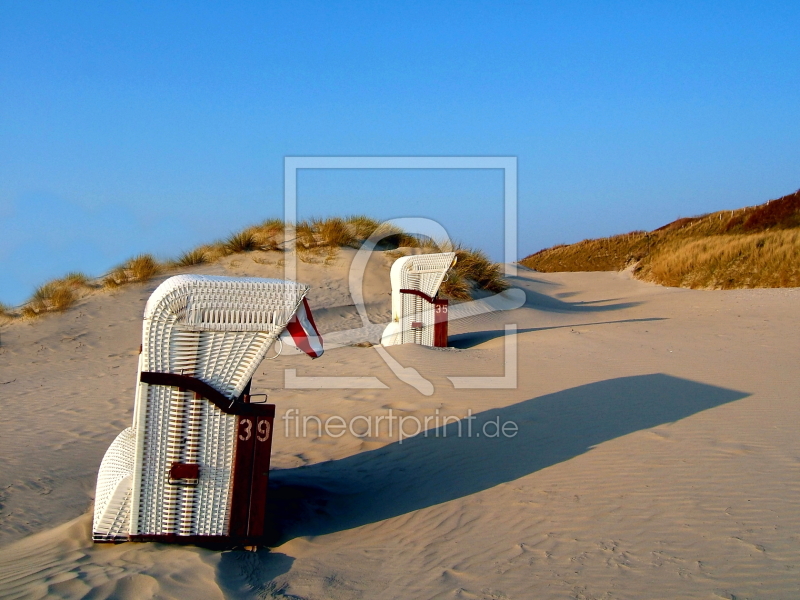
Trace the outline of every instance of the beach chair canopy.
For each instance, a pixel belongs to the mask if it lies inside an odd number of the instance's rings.
[[[99,468],[92,535],[97,542],[130,539],[168,539],[172,537],[217,538],[232,535],[232,507],[234,455],[243,436],[240,425],[251,424],[247,434],[271,442],[270,430],[275,406],[246,403],[251,377],[273,343],[299,309],[311,316],[303,299],[309,287],[296,282],[266,279],[181,275],[167,279],[155,290],[146,304],[132,428],[122,431],[109,448]],[[315,355],[321,354],[321,337]]]
[[[456,259],[454,252],[413,255],[400,258],[393,263],[390,273],[392,304],[392,320],[384,331],[381,342],[383,346],[411,343],[433,346],[435,339],[436,306],[435,301],[441,285]]]

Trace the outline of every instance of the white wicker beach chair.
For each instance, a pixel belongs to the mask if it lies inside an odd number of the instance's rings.
[[[448,302],[437,298],[438,291],[448,271],[455,263],[455,252],[414,255],[400,258],[393,263],[390,273],[392,292],[392,320],[384,331],[381,341],[383,346],[411,343],[443,347],[447,346],[447,322]]]
[[[249,403],[249,389],[252,376],[268,350],[303,302],[308,286],[281,280],[182,275],[167,279],[152,294],[145,308],[141,351],[138,370],[133,426],[123,431],[110,446],[102,462],[97,483],[93,529],[94,541],[147,540],[185,542],[220,542],[256,546],[264,532],[266,495],[275,405]]]

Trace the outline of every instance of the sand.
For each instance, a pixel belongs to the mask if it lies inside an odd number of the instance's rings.
[[[399,380],[373,347],[331,345],[321,359],[285,355],[261,365],[252,391],[269,393],[281,416],[291,409],[302,415],[376,418],[388,414],[429,419],[429,432],[400,441],[383,425],[366,437],[294,436],[292,421],[277,421],[272,461],[270,515],[276,545],[255,553],[150,544],[93,545],[90,540],[91,506],[98,465],[110,441],[130,422],[142,312],[146,299],[163,277],[143,285],[90,294],[64,314],[2,326],[0,339],[0,598],[789,598],[800,597],[800,435],[798,289],[709,291],[664,288],[634,280],[626,273],[539,274],[523,269],[511,283],[526,293],[523,307],[452,322],[449,351],[410,346],[389,348],[389,355],[404,367],[415,369],[434,390],[430,396]],[[313,285],[309,300],[322,333],[344,344],[359,341],[335,332],[362,326],[345,282],[351,251],[342,251],[334,264],[301,262],[298,279]],[[515,386],[502,389],[455,389],[448,377],[505,377],[503,328],[516,324],[517,370]],[[251,253],[189,272],[278,277],[278,254]],[[389,317],[388,259],[376,255],[366,273],[365,291],[370,316],[376,323]],[[285,389],[284,369],[295,369],[295,377],[376,377],[381,385],[367,389]],[[433,419],[447,415],[464,417],[471,410],[476,434],[490,421],[517,425],[515,437],[459,436],[454,422],[436,438]]]

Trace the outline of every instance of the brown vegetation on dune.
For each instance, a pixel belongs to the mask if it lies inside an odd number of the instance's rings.
[[[542,272],[620,270],[635,264],[634,274],[637,278],[667,286],[722,289],[766,287],[800,287],[800,191],[758,206],[676,220],[651,232],[637,232],[553,247],[526,257],[519,263]]]
[[[365,215],[352,215],[346,218],[346,222],[352,229],[353,234],[356,239],[365,240],[369,238],[380,226],[381,223]]]
[[[472,290],[479,289],[499,293],[510,287],[504,276],[502,266],[491,261],[484,251],[451,242],[442,242],[423,236],[419,236],[415,247],[424,253],[455,252],[456,261],[453,267],[449,272],[441,287],[441,293],[448,298],[456,300],[468,300],[472,298]]]
[[[53,280],[37,288],[30,300],[20,309],[21,316],[32,318],[50,312],[62,312],[72,306],[78,300],[81,289],[90,287],[90,280],[84,273],[72,272],[59,279]],[[7,309],[4,316],[14,316],[13,312]]]
[[[187,267],[207,263],[209,260],[206,252],[203,247],[188,251],[181,255],[175,262],[175,267]]]
[[[638,265],[634,273],[639,279],[676,287],[726,289],[768,287],[800,287],[800,228],[750,234],[739,234],[672,240],[660,245]]]
[[[141,254],[129,260],[125,263],[117,267],[104,277],[102,281],[104,287],[112,289],[128,283],[144,283],[148,281],[153,277],[161,273],[164,269],[164,265],[159,264],[153,256],[149,254]]]
[[[15,315],[12,307],[7,305],[3,303],[0,303],[0,319],[5,320],[13,319]]]
[[[232,234],[225,243],[226,250],[230,253],[235,253],[248,252],[257,249],[258,245],[254,232],[247,230],[246,230]]]
[[[363,215],[355,215],[346,218],[332,217],[323,219],[317,218],[299,222],[295,227],[297,256],[301,262],[330,265],[337,259],[340,247],[357,247],[376,232],[383,236],[379,248],[402,257],[404,251],[396,248],[418,248],[423,252],[456,251],[459,261],[442,288],[443,293],[452,299],[470,299],[474,288],[498,292],[508,288],[499,265],[491,262],[482,251],[449,244],[446,250],[434,241],[422,236],[411,235],[397,228]],[[113,289],[135,282],[143,283],[164,272],[210,263],[234,254],[256,251],[270,251],[283,252],[285,225],[282,220],[273,218],[231,234],[226,240],[204,245],[186,252],[176,259],[160,263],[150,254],[139,255],[116,267],[94,282],[81,273],[72,273],[63,278],[51,281],[40,287],[29,301],[17,310],[0,305],[0,317],[8,319],[21,315],[33,317],[49,312],[66,310],[76,302],[79,288],[100,288]],[[284,261],[280,260],[275,264],[282,265]]]
[[[453,268],[446,276],[440,288],[440,293],[446,298],[454,300],[461,300],[466,301],[472,299],[472,290],[470,285],[465,278]]]
[[[633,233],[592,240],[586,240],[570,245],[559,245],[536,253],[520,261],[523,265],[541,272],[584,271],[604,271],[624,269],[629,263],[639,261],[647,252],[651,243],[651,235],[644,232],[633,232]]]
[[[321,245],[332,247],[343,247],[353,245],[356,241],[356,237],[352,230],[344,220],[340,218],[330,218],[323,220],[312,220],[312,225]]]

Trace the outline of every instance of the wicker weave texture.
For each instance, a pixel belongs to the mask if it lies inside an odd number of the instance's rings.
[[[449,269],[454,264],[455,252],[415,255],[400,258],[393,263],[390,273],[392,288],[392,320],[382,340],[383,345],[411,343],[434,346],[434,307],[423,298],[415,295],[399,293],[401,289],[409,289],[422,292],[430,297],[435,297]],[[413,323],[421,323],[423,327],[412,327]]]
[[[119,514],[129,510],[129,533],[135,535],[226,535],[228,531],[232,465],[235,441],[236,417],[224,413],[208,401],[176,388],[139,383],[134,412],[134,442],[125,448],[131,454],[132,480],[129,507],[120,507]],[[308,289],[306,285],[280,280],[182,275],[165,280],[152,294],[145,308],[139,373],[146,371],[183,374],[202,380],[233,400],[240,395],[274,341],[294,314]],[[167,479],[172,462],[200,464],[200,478],[196,485],[177,485]],[[95,515],[95,536],[107,535],[103,525]],[[102,467],[98,483],[106,477]]]
[[[126,537],[129,529],[129,515],[135,444],[135,433],[132,428],[127,428],[120,433],[110,446],[101,462],[95,497],[95,507],[93,523],[94,540],[112,540]]]

